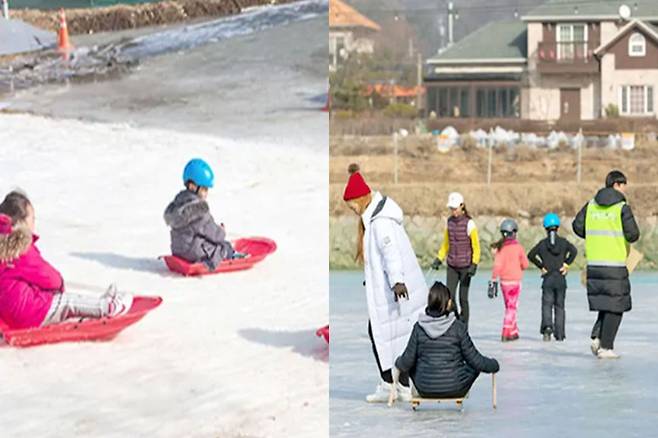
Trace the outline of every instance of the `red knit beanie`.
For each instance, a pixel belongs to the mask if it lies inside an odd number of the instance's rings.
[[[359,166],[356,164],[350,164],[348,171],[350,174],[344,193],[343,197],[344,201],[349,201],[366,195],[372,192],[369,187],[366,183],[362,176],[359,172]]]

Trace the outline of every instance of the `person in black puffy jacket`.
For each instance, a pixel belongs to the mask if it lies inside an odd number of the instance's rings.
[[[405,351],[395,362],[394,374],[397,376],[400,372],[408,372],[419,395],[428,398],[459,398],[466,395],[481,372],[494,373],[499,371],[499,361],[481,355],[475,347],[467,331],[465,323],[455,317],[449,289],[442,282],[435,282],[429,292],[427,308],[414,326]]]
[[[542,316],[540,332],[543,336],[544,341],[550,341],[552,334],[558,342],[563,341],[565,337],[565,301],[567,285],[566,278],[569,267],[577,256],[577,248],[567,240],[559,236],[560,218],[554,213],[548,213],[544,218],[543,224],[548,236],[539,242],[528,254],[528,259],[542,271]]]

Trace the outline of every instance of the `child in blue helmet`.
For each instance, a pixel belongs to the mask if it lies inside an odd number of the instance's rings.
[[[217,225],[210,213],[207,201],[208,189],[214,186],[214,175],[210,166],[203,159],[193,159],[186,164],[183,174],[185,189],[178,193],[175,198],[167,207],[164,214],[164,220],[171,229],[171,248],[172,254],[193,263],[202,262],[211,270],[215,270],[222,260],[243,257],[245,256],[235,252],[230,242],[226,241],[226,235],[223,224]]]
[[[569,267],[577,256],[577,248],[567,240],[557,235],[561,221],[556,213],[549,213],[544,217],[543,225],[548,235],[528,252],[528,259],[540,269],[543,280],[542,285],[542,319],[540,331],[543,336],[544,341],[550,341],[552,334],[558,342],[565,339],[565,298],[567,286],[566,277]]]

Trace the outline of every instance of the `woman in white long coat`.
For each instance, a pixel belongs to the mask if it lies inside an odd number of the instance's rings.
[[[423,274],[403,225],[403,211],[392,199],[383,196],[378,192],[372,192],[359,172],[358,166],[354,164],[349,167],[350,176],[343,197],[352,211],[360,216],[359,231],[356,260],[364,264],[365,285],[369,317],[368,329],[381,379],[374,393],[366,397],[367,402],[387,402],[393,380],[391,370],[395,359],[404,351],[414,325],[426,305],[427,287]],[[408,376],[402,375],[397,389],[400,399],[411,399]]]

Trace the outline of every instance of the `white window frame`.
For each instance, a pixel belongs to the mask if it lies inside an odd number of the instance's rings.
[[[618,94],[618,106],[621,115],[628,116],[646,116],[655,114],[655,88],[651,85],[623,85],[619,87]],[[636,113],[631,112],[631,87],[643,87],[644,91],[644,112]],[[624,93],[624,88],[626,96],[625,102],[622,101]],[[651,103],[649,99],[649,89],[651,89]],[[624,111],[624,105],[626,108]]]
[[[588,41],[588,27],[587,23],[570,23],[558,24],[555,28],[556,32],[557,54],[557,60],[572,60],[576,59],[575,46],[574,44],[574,51],[572,57],[564,57],[562,52],[563,48],[562,43],[574,43],[574,26],[584,26],[584,42],[583,40],[584,48],[583,46],[585,57],[587,57]],[[561,36],[561,28],[570,28],[570,38],[566,41],[562,41]]]
[[[646,37],[642,33],[638,32],[634,32],[629,38],[628,47],[628,55],[631,57],[644,57],[646,54]],[[634,52],[633,49],[636,46],[641,48],[641,52]],[[641,44],[639,41],[633,42],[634,37],[641,37]]]

